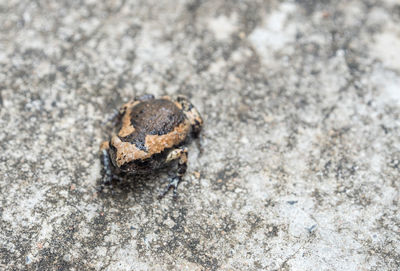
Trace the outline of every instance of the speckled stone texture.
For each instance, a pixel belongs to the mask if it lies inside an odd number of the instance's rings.
[[[396,0],[327,0],[269,1],[253,0],[231,1],[161,1],[157,0],[127,1],[30,1],[0,0],[0,269],[5,270],[400,270],[400,207],[400,2]],[[98,145],[111,134],[111,126],[103,123],[124,101],[146,93],[161,95],[186,94],[204,116],[205,124],[200,140],[189,145],[189,171],[180,187],[178,200],[174,201],[171,193],[161,200],[156,198],[166,184],[162,176],[124,182],[100,194],[95,191],[102,177]]]

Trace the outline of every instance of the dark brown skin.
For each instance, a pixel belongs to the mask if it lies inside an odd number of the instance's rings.
[[[131,124],[135,127],[136,131],[127,136],[120,139],[123,140],[121,141],[134,143],[140,150],[146,150],[144,144],[146,135],[164,135],[170,132],[185,119],[183,112],[171,101],[160,99],[155,99],[153,100],[147,101],[140,103],[133,107],[130,115],[131,119]]]
[[[170,180],[170,184],[162,194],[162,197],[172,187],[174,187],[174,196],[176,196],[177,187],[186,171],[187,165],[187,148],[183,146],[189,142],[191,138],[199,134],[203,122],[198,112],[186,97],[179,96],[175,101],[168,97],[163,97],[156,99],[151,95],[144,95],[122,106],[119,114],[120,126],[117,134],[112,136],[110,140],[102,143],[101,150],[105,176],[102,187],[106,184],[110,184],[112,179],[119,179],[118,174],[123,173],[131,175],[143,175],[150,174],[159,169],[167,167],[177,161],[177,167],[176,172]]]

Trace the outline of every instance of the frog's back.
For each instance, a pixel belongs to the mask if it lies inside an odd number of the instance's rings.
[[[138,104],[132,108],[131,115],[131,123],[138,133],[142,133],[146,135],[162,135],[167,134],[170,132],[183,121],[185,117],[181,110],[172,102],[168,100],[162,99],[152,99],[154,100],[145,101]]]
[[[176,104],[169,100],[163,99],[151,99],[153,100],[143,101],[138,103],[132,107],[129,113],[130,125],[134,128],[132,133],[124,137],[120,137],[121,141],[130,143],[135,145],[138,149],[149,152],[151,147],[154,148],[154,146],[149,146],[149,140],[155,136],[160,136],[154,139],[162,140],[164,138],[171,138],[169,135],[174,132],[175,129],[184,123],[186,118],[181,109],[176,106]],[[180,139],[173,144],[177,144],[181,141]],[[157,146],[157,153],[161,146]]]

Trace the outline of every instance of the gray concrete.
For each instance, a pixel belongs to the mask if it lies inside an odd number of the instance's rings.
[[[287,1],[157,1],[29,1],[2,0],[0,4],[0,190],[0,269],[5,270],[398,270],[400,263],[400,217],[399,206],[400,140],[400,4],[397,0]],[[189,167],[176,202],[170,193],[160,201],[157,196],[164,186],[163,176],[122,183],[112,191],[97,194],[95,188],[101,179],[98,146],[110,133],[110,127],[101,124],[124,101],[145,93],[160,95],[186,94],[203,114],[205,125],[199,144],[190,144]]]

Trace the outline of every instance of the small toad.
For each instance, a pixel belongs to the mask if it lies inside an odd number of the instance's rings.
[[[180,95],[175,99],[165,96],[156,99],[153,95],[145,95],[136,98],[121,107],[117,116],[118,124],[117,134],[113,135],[110,140],[102,143],[100,148],[101,152],[101,157],[105,174],[102,185],[111,185],[112,179],[120,179],[119,175],[123,174],[132,175],[148,175],[160,169],[171,167],[174,163],[177,164],[176,169],[169,179],[169,184],[160,195],[162,198],[172,187],[174,198],[177,194],[177,189],[180,182],[187,169],[187,162],[188,152],[185,146],[192,138],[197,137],[201,129],[203,121],[199,113],[186,97]]]

